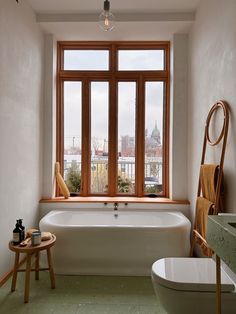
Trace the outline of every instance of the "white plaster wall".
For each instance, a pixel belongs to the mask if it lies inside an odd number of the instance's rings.
[[[171,52],[171,94],[170,129],[170,197],[175,200],[187,199],[187,99],[188,59],[188,34],[174,34]]]
[[[14,1],[4,0],[0,0],[0,40],[1,44],[0,53],[0,154],[0,235],[0,250],[1,254],[0,263],[0,277],[10,268],[13,261],[13,253],[8,251],[8,243],[12,236],[12,232],[16,218],[23,218],[26,227],[30,227],[37,224],[38,216],[38,202],[41,197],[42,183],[42,136],[43,84],[43,70],[44,42],[42,33],[35,21],[35,15],[25,1],[20,1],[19,5]]]
[[[43,189],[42,194],[44,198],[50,198],[55,196],[55,184],[54,173],[56,158],[56,60],[57,44],[52,34],[45,34],[45,69],[44,100],[45,104],[44,117],[44,136],[43,140],[44,144],[43,169]]]
[[[227,100],[231,107],[231,113],[228,142],[225,159],[225,165],[224,169],[226,186],[225,193],[226,199],[225,210],[228,212],[236,212],[236,195],[235,191],[236,185],[236,123],[235,119],[236,115],[236,0],[203,0],[201,3],[197,13],[195,22],[190,33],[189,75],[188,122],[188,193],[191,204],[191,215],[194,216],[194,208],[196,196],[199,170],[203,138],[205,121],[210,108],[216,100],[222,99]],[[214,162],[218,162],[219,150],[213,151],[212,149],[208,151],[208,160]]]

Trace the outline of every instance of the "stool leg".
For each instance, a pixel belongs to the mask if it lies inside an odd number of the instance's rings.
[[[36,257],[35,272],[35,280],[39,280],[39,256],[40,252],[36,252]]]
[[[25,287],[24,302],[27,303],[28,303],[29,299],[29,294],[30,280],[31,264],[31,253],[27,253],[27,261],[25,277]]]
[[[12,281],[11,290],[12,292],[15,291],[17,278],[17,272],[19,263],[19,259],[20,253],[16,252],[15,255],[15,259],[13,273]]]
[[[53,268],[52,263],[51,252],[49,247],[47,250],[47,254],[48,264],[50,276],[51,284],[51,288],[54,289],[55,287],[55,277]]]

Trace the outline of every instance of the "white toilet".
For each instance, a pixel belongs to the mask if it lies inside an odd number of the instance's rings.
[[[162,305],[168,314],[216,314],[216,268],[214,260],[210,258],[178,258],[164,258],[155,262],[152,267],[152,279],[155,292]],[[236,314],[236,297],[235,284],[231,278],[226,273],[222,268],[221,272],[222,292],[222,314]]]

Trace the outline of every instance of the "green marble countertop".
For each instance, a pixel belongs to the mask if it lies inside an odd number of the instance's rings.
[[[230,268],[236,274],[236,215],[232,214],[228,214],[224,215],[208,215],[207,234],[206,239],[208,244],[214,251]]]

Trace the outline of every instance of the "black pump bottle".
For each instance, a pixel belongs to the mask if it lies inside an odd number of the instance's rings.
[[[25,237],[25,228],[22,224],[23,219],[19,219],[18,221],[19,227],[21,230],[20,241],[24,241]]]
[[[19,225],[19,220],[17,220],[17,222],[15,226],[15,229],[13,231],[13,243],[14,245],[18,245],[21,241],[21,234],[22,232]]]

